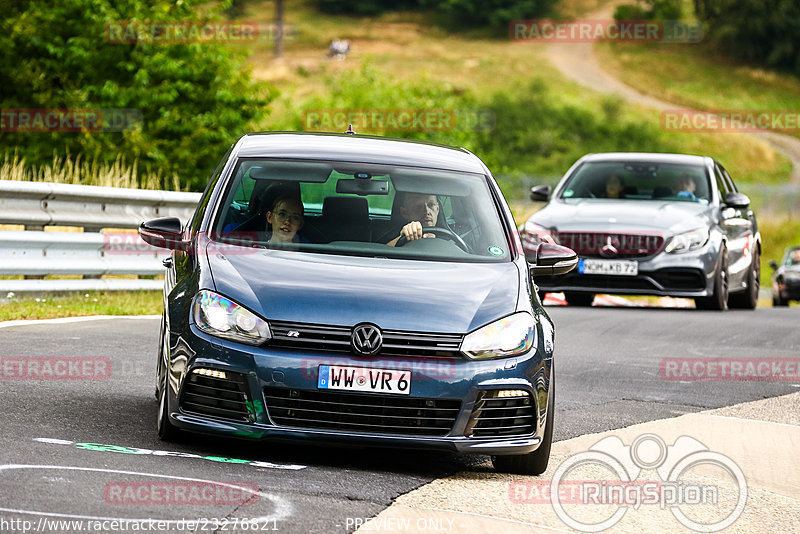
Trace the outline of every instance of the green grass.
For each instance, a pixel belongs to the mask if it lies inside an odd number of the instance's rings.
[[[120,291],[118,292],[92,292],[76,294],[47,294],[36,296],[30,296],[19,294],[9,298],[4,294],[0,299],[0,320],[39,319],[95,315],[157,315],[162,313],[162,291]]]
[[[794,76],[763,69],[737,62],[716,52],[710,43],[694,44],[603,43],[596,45],[596,52],[603,65],[628,84],[647,94],[684,106],[702,109],[800,110],[800,79]]]

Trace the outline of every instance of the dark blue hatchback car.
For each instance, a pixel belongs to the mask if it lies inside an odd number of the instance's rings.
[[[245,135],[230,150],[216,170],[191,221],[184,227],[172,217],[142,223],[140,234],[148,243],[172,249],[165,282],[165,305],[158,362],[159,435],[166,440],[181,430],[259,439],[298,440],[426,449],[492,455],[498,470],[537,474],[546,469],[552,437],[554,392],[554,326],[540,304],[531,277],[567,273],[578,261],[571,250],[544,242],[525,256],[508,206],[485,164],[467,150],[405,140],[334,134],[268,133]]]

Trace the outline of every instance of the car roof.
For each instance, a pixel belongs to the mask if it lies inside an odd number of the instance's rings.
[[[642,162],[642,161],[658,163],[686,164],[697,165],[703,165],[710,162],[711,158],[703,156],[682,154],[658,153],[618,152],[614,153],[603,153],[589,154],[583,157],[581,161],[594,161],[592,162],[605,161]]]
[[[310,132],[258,132],[244,135],[236,144],[236,155],[240,157],[278,157],[292,159],[317,159],[423,167],[485,174],[487,170],[480,159],[466,149],[415,140],[359,135]]]

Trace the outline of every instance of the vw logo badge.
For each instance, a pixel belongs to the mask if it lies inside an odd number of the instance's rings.
[[[354,327],[351,336],[351,346],[354,353],[365,356],[370,356],[376,354],[380,349],[382,345],[382,335],[378,327],[370,324],[361,324]]]

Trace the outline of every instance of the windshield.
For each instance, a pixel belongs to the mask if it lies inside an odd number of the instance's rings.
[[[793,249],[789,249],[786,253],[784,259],[784,265],[791,266],[796,266],[800,265],[800,248],[795,248]]]
[[[561,194],[562,199],[581,199],[585,198],[674,201],[693,202],[707,204],[711,198],[709,182],[704,167],[697,165],[688,165],[645,162],[587,162],[580,166],[566,185]]]
[[[239,161],[229,184],[212,231],[214,239],[238,244],[303,252],[344,254],[388,258],[392,257],[448,261],[506,261],[510,258],[508,241],[484,175],[421,168],[325,161],[299,161],[247,158]],[[402,228],[412,222],[419,222],[425,237],[399,239]]]

